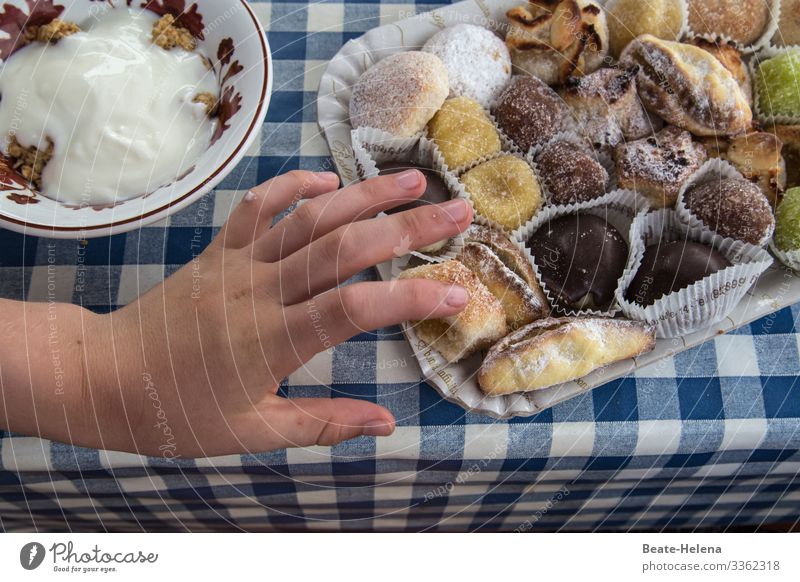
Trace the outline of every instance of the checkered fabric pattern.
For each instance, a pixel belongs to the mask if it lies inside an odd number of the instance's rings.
[[[389,439],[362,438],[339,446],[177,462],[79,448],[0,432],[0,530],[236,530],[298,529],[303,530],[632,530],[646,528],[706,528],[794,522],[800,515],[800,401],[797,308],[791,308],[528,419],[498,421],[466,412],[444,401],[423,382],[409,347],[396,328],[365,334],[317,358],[286,381],[282,389],[287,396],[358,397],[387,406],[398,417],[398,432]],[[209,242],[245,190],[277,174],[295,168],[318,169],[329,166],[328,150],[316,127],[315,93],[326,63],[346,41],[409,12],[435,9],[436,5],[364,1],[315,3],[253,2],[267,30],[275,59],[275,91],[261,137],[248,156],[214,193],[165,222],[125,235],[82,243],[36,239],[0,231],[0,297],[44,301],[54,280],[56,299],[80,304],[103,313],[129,302],[191,259],[196,228]]]

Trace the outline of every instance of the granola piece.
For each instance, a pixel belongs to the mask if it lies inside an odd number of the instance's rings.
[[[60,40],[68,36],[72,35],[81,31],[78,25],[74,23],[65,21],[59,19],[55,19],[49,23],[38,27],[36,35],[36,40],[45,43],[56,43]]]
[[[180,25],[176,18],[170,14],[166,14],[155,23],[152,34],[154,43],[164,49],[169,51],[173,48],[178,47],[190,52],[195,50],[197,45],[195,40],[190,31]]]
[[[209,92],[202,92],[195,96],[192,103],[200,103],[204,105],[208,116],[213,117],[218,113],[218,100],[216,96]]]
[[[48,162],[52,159],[54,151],[54,143],[47,137],[47,148],[43,151],[33,146],[27,148],[21,145],[17,140],[16,136],[12,136],[9,141],[8,146],[8,155],[13,162],[13,168],[19,171],[22,176],[32,185],[37,189],[40,190],[42,186],[41,180],[43,171]]]

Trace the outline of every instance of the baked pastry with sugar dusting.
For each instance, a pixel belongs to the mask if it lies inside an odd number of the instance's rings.
[[[766,197],[756,184],[743,179],[714,179],[705,183],[694,186],[685,192],[683,201],[687,209],[710,229],[721,236],[743,241],[758,246],[766,245],[775,228],[775,221],[771,207]]]
[[[770,0],[688,0],[688,16],[690,29],[697,34],[709,35],[722,35],[742,45],[748,45],[757,41],[766,31],[770,23]]]
[[[584,77],[569,79],[560,94],[569,107],[582,135],[597,147],[615,146],[625,140],[636,140],[653,133],[653,122],[645,111],[637,94],[636,79],[639,69],[638,65],[627,68],[601,69]]]
[[[559,95],[543,82],[535,77],[525,76],[515,76],[505,89],[501,93],[494,108],[493,113],[501,130],[523,152],[527,152],[531,147],[548,141],[558,133],[564,129],[569,112]]]
[[[469,97],[487,108],[511,77],[511,61],[509,52],[504,42],[491,31],[483,27],[471,24],[460,24],[444,29],[437,33],[426,42],[422,49],[439,57],[447,68],[451,95]]]
[[[712,41],[702,37],[696,37],[686,42],[710,53],[728,70],[739,85],[749,104],[752,105],[753,99],[753,89],[751,76],[747,66],[744,61],[742,53],[733,42],[717,39]]]
[[[470,300],[465,310],[458,314],[441,319],[413,322],[414,329],[418,337],[440,353],[449,363],[454,363],[490,346],[507,333],[506,315],[500,302],[470,269],[456,259],[441,263],[425,265],[405,271],[400,275],[399,279],[427,279],[460,286],[466,289],[470,295]]]
[[[478,276],[487,287],[500,301],[504,308],[509,328],[513,330],[549,315],[550,309],[547,299],[540,287],[530,262],[505,234],[486,226],[474,225],[464,234],[466,243],[459,259]]]
[[[749,131],[752,125],[752,112],[746,97],[733,75],[711,53],[692,45],[661,40],[651,35],[643,35],[631,42],[622,54],[620,61],[623,66],[638,66],[637,87],[644,106],[652,113],[658,115],[668,123],[702,136],[721,135],[735,135]]]
[[[484,360],[479,373],[479,384],[483,392],[492,396],[540,390],[584,377],[593,371],[623,360],[635,357],[653,350],[655,346],[655,328],[645,323],[621,319],[599,318],[552,318],[537,321],[511,334],[492,347]]]
[[[565,205],[581,203],[601,197],[605,194],[609,181],[609,176],[606,170],[598,161],[575,144],[567,141],[559,141],[549,145],[538,155],[535,161],[539,174],[549,194],[549,203],[555,205]]]
[[[526,73],[537,77],[549,85],[561,85],[571,76],[579,76],[591,73],[600,67],[608,51],[608,29],[605,12],[597,3],[585,0],[530,0],[526,6],[519,6],[508,11],[509,27],[506,39],[516,73]]]
[[[446,100],[449,93],[448,73],[440,59],[433,54],[416,51],[409,51],[388,56],[371,67],[360,76],[353,88],[349,112],[353,128],[366,127],[376,128],[401,137],[411,136],[423,131],[426,125]]]
[[[632,142],[618,145],[615,151],[615,162],[619,187],[636,191],[647,198],[653,208],[673,207],[677,201],[680,189],[693,173],[698,170],[707,158],[706,150],[702,145],[693,141],[690,133],[669,125],[656,135]]]
[[[501,148],[500,137],[494,125],[479,103],[466,97],[458,97],[447,100],[428,125],[428,137],[435,142],[449,168],[458,169],[500,152]]]

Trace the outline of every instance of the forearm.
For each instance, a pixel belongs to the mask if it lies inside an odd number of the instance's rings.
[[[82,445],[118,449],[129,449],[132,438],[126,425],[135,423],[140,410],[124,410],[133,407],[131,400],[123,398],[116,382],[116,362],[114,346],[109,333],[108,316],[99,316],[76,306],[65,304],[0,301],[0,331],[4,339],[0,344],[0,427],[14,432]]]

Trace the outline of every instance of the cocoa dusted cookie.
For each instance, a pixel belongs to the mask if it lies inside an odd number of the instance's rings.
[[[731,262],[727,258],[710,246],[691,241],[676,241],[648,246],[645,250],[641,264],[625,295],[627,301],[646,307],[653,304],[662,297],[681,290],[715,273],[731,266]]]
[[[566,205],[580,203],[601,197],[605,194],[609,179],[608,173],[598,161],[573,143],[565,141],[561,141],[552,144],[545,148],[535,160],[541,178],[549,193],[549,203],[555,205]]]
[[[680,189],[693,173],[698,170],[707,158],[706,150],[702,145],[693,141],[690,133],[669,125],[656,135],[628,143],[618,145],[615,151],[615,160],[619,187],[636,191],[646,197],[653,208],[673,207],[677,201]]]
[[[775,221],[769,201],[756,184],[743,179],[724,179],[711,181],[689,188],[684,195],[684,203],[688,210],[709,228],[721,236],[743,241],[758,246],[766,244],[774,231]]]
[[[580,134],[591,141],[596,147],[615,146],[619,143],[642,138],[654,132],[653,121],[644,109],[637,93],[636,77],[639,71],[638,65],[627,68],[601,69],[584,77],[569,79],[560,93],[565,102],[571,109],[572,115],[580,129]]]
[[[501,92],[493,112],[499,126],[521,151],[526,152],[533,146],[548,141],[564,128],[564,123],[570,112],[557,93],[539,79],[529,76],[515,76],[506,88]]]
[[[606,309],[613,301],[619,279],[622,275],[628,259],[628,246],[619,231],[604,218],[586,213],[563,216],[543,224],[526,242],[533,256],[544,284],[560,306],[566,309]]]

